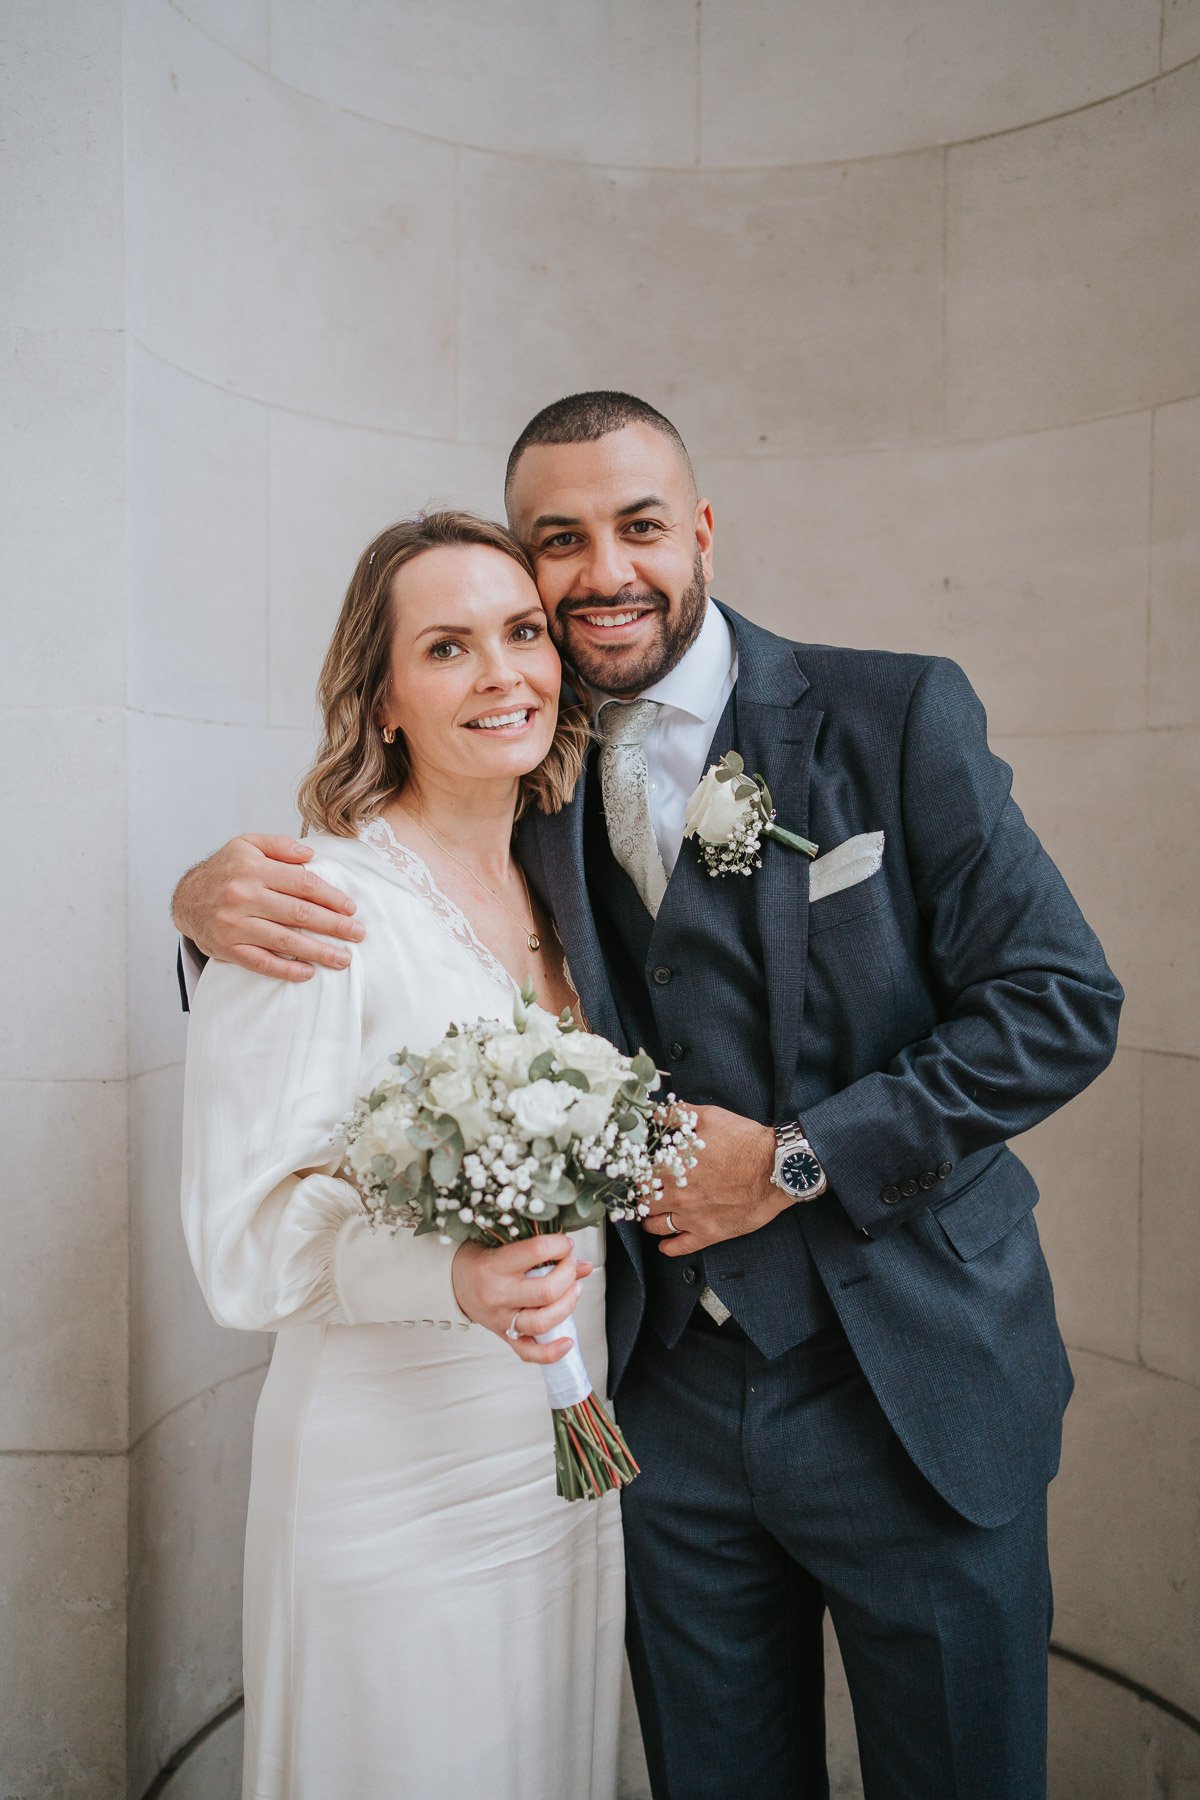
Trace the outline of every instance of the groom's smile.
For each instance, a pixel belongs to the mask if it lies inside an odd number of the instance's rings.
[[[611,695],[634,695],[653,685],[678,663],[697,635],[704,616],[711,573],[712,517],[708,503],[698,498],[687,454],[662,433],[638,423],[585,442],[529,445],[511,472],[507,498],[511,523],[531,552],[552,636],[565,661],[589,685]]]

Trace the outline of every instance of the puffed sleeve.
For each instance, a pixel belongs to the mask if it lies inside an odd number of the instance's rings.
[[[353,1185],[338,1176],[334,1135],[365,1083],[360,1074],[364,993],[362,952],[355,946],[348,971],[320,969],[303,983],[285,983],[226,964],[208,963],[198,986],[190,1021],[185,1086],[182,1207],[188,1250],[210,1309],[220,1324],[248,1330],[274,1330],[317,1320],[346,1324],[389,1322],[465,1327],[468,1323],[454,1300],[451,1278],[453,1249],[436,1238],[372,1227]]]

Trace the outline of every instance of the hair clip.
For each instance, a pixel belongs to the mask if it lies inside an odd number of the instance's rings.
[[[368,567],[375,561],[376,552],[374,548],[370,552],[367,559]]]

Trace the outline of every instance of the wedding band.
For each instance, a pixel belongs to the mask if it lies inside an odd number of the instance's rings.
[[[665,1215],[665,1221],[669,1235],[678,1235],[677,1229],[674,1225],[672,1214],[669,1210]]]
[[[506,1338],[514,1342],[518,1340],[521,1334],[516,1330],[516,1322],[519,1315],[519,1308],[514,1314],[511,1322],[505,1333]]]

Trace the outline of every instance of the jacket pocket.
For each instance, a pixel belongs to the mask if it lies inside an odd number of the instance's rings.
[[[885,904],[888,896],[885,868],[881,868],[867,878],[809,903],[808,930],[810,939],[832,928],[877,910]]]
[[[1038,1190],[1032,1176],[1022,1163],[1004,1147],[973,1180],[937,1208],[932,1215],[961,1260],[970,1260],[1004,1238],[1033,1207],[1038,1199]]]

